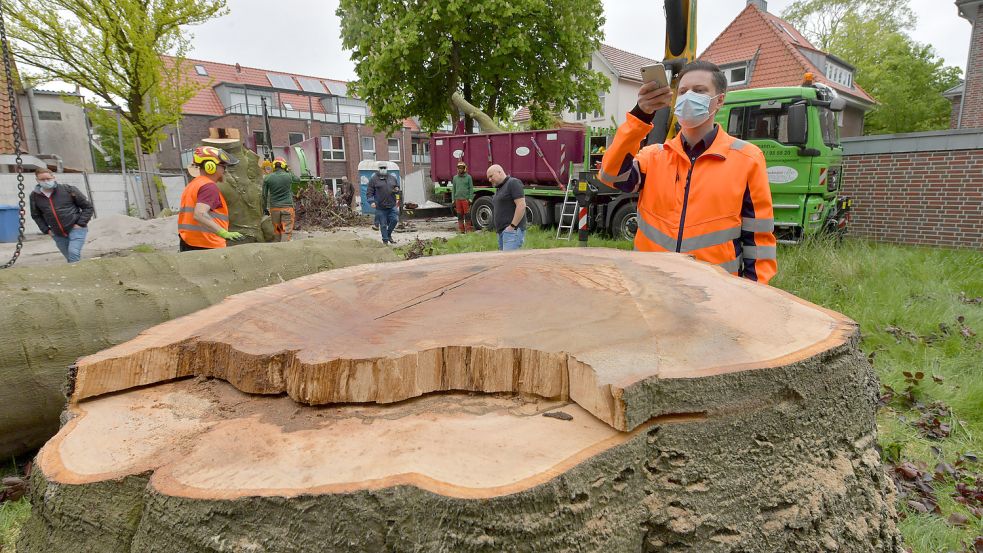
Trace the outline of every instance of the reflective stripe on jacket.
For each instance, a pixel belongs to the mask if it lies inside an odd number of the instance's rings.
[[[192,180],[183,191],[181,198],[181,204],[178,216],[178,231],[181,238],[185,243],[191,246],[206,248],[225,248],[227,241],[199,223],[194,217],[194,209],[197,202],[199,189],[203,186],[214,182],[204,176],[199,176]],[[225,230],[229,229],[229,210],[224,197],[220,191],[219,195],[222,204],[219,209],[210,210],[209,214],[217,224]]]
[[[777,272],[776,247],[772,201],[764,155],[756,146],[730,136],[721,128],[705,153],[692,162],[685,152],[680,134],[664,145],[655,145],[640,149],[640,144],[653,127],[628,113],[626,122],[619,128],[611,145],[604,156],[598,178],[604,183],[627,192],[639,191],[638,210],[638,231],[635,238],[635,249],[641,251],[671,251],[690,254],[703,261],[717,265],[730,273],[766,284]]]

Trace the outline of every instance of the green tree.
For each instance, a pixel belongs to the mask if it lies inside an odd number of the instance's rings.
[[[96,172],[117,171],[121,170],[118,127],[115,114],[111,111],[90,103],[86,105],[88,115],[92,124],[93,133],[98,138],[100,146],[103,151],[95,150],[96,166]],[[123,147],[126,160],[126,165],[129,170],[135,169],[137,165],[137,159],[135,151],[134,140],[135,135],[132,126],[123,124]]]
[[[194,95],[197,86],[183,76],[183,58],[189,43],[182,26],[199,24],[227,12],[224,0],[10,0],[6,12],[9,18],[8,29],[17,61],[38,71],[32,78],[41,81],[59,80],[77,84],[91,92],[110,105],[122,105],[123,117],[141,142],[143,153],[152,154],[162,136],[161,129],[180,120],[181,106]],[[171,54],[175,58],[163,59],[164,54]]]
[[[517,106],[530,105],[534,121],[548,121],[548,114],[574,108],[578,103],[586,109],[600,108],[598,94],[609,85],[602,75],[587,68],[591,55],[599,46],[604,22],[601,3],[594,0],[341,0],[337,13],[341,19],[344,48],[351,50],[358,78],[352,89],[371,106],[375,126],[390,131],[397,129],[405,117],[418,116],[425,128],[436,128],[463,109],[461,99],[477,108],[482,113],[467,112],[466,126],[470,131],[470,117],[485,114],[493,120],[506,120]]]
[[[843,25],[847,16],[859,17],[866,21],[878,20],[884,28],[891,31],[909,30],[914,27],[916,17],[908,5],[908,0],[796,0],[783,11],[782,17],[794,26],[819,48],[825,51],[830,51],[833,40],[845,32]]]
[[[783,13],[783,17],[801,30],[822,49],[852,64],[856,69],[854,80],[878,101],[878,105],[866,115],[864,132],[871,134],[914,132],[948,128],[952,104],[940,94],[959,83],[961,69],[947,67],[931,46],[918,43],[907,34],[917,21],[906,0],[888,0],[881,2],[866,0],[797,0]]]

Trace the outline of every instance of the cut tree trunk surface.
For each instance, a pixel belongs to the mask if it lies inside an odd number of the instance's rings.
[[[789,365],[845,343],[856,330],[852,321],[779,291],[738,278],[728,278],[718,269],[675,254],[641,254],[602,249],[578,249],[450,256],[326,272],[229,298],[221,304],[146,331],[133,340],[78,361],[71,397],[74,401],[187,376],[220,377],[246,393],[287,394],[297,402],[314,405],[357,402],[390,403],[438,391],[517,392],[570,400],[616,429],[628,431],[658,415],[705,411],[712,406],[712,398],[671,395],[653,403],[648,389],[684,380]]]
[[[102,553],[328,552],[405,553],[444,551],[459,553],[852,552],[901,553],[891,486],[879,462],[874,416],[879,386],[851,321],[765,286],[756,285],[679,255],[572,249],[561,251],[469,255],[342,269],[239,295],[189,317],[156,327],[127,343],[79,361],[68,423],[41,451],[32,474],[32,515],[21,531],[20,553],[92,551]]]

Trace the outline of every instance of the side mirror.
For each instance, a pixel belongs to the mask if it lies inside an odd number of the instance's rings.
[[[788,134],[788,143],[792,145],[803,147],[808,143],[808,126],[807,115],[808,117],[807,105],[803,103],[791,105],[788,110],[787,120]]]

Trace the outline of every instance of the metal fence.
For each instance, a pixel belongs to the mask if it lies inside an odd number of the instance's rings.
[[[146,187],[142,185],[142,177],[129,173],[125,176],[118,173],[57,173],[56,178],[60,183],[74,185],[93,202],[96,217],[106,216],[111,214],[134,215],[146,213]],[[167,204],[171,209],[176,209],[180,204],[180,196],[186,183],[184,175],[169,173],[150,173],[150,178],[159,177],[164,185]],[[17,204],[17,180],[15,174],[0,174],[0,204],[13,205]],[[29,207],[25,229],[29,233],[39,233],[39,229],[30,217]],[[29,193],[36,184],[33,175],[27,174],[24,180]]]

